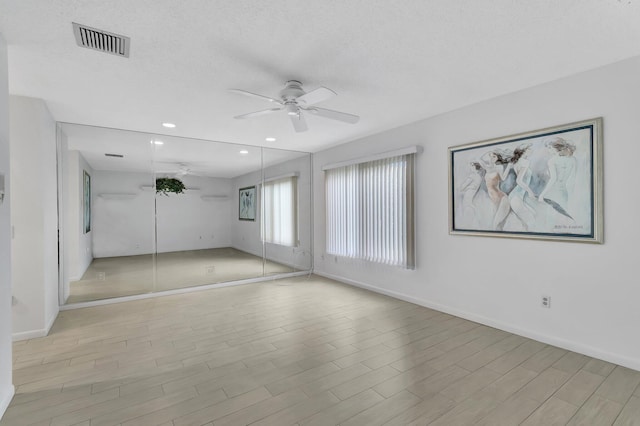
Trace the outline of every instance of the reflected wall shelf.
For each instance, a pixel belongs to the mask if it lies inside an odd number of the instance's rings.
[[[227,195],[201,195],[200,199],[201,198],[204,201],[225,201],[229,199],[230,197]]]

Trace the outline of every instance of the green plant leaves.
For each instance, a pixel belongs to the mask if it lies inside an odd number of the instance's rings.
[[[173,178],[156,178],[156,193],[160,193],[167,196],[171,193],[182,194],[186,188],[184,184],[179,179]]]

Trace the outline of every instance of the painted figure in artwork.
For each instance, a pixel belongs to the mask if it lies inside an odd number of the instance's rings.
[[[549,175],[549,179],[538,198],[540,202],[545,202],[550,205],[557,211],[567,217],[571,218],[568,212],[569,202],[569,197],[574,185],[577,165],[576,159],[573,155],[575,151],[575,145],[560,137],[557,137],[552,140],[547,142],[546,145],[552,153],[552,157],[548,160],[547,165]]]
[[[476,208],[474,204],[474,199],[482,183],[483,177],[485,172],[483,167],[477,162],[471,162],[469,165],[469,174],[466,179],[461,185],[459,189],[462,194],[462,198],[463,218],[465,218],[466,222],[475,227],[478,226],[476,214]]]
[[[509,198],[500,188],[500,183],[505,180],[513,165],[509,162],[509,157],[502,151],[495,150],[481,155],[481,164],[486,172],[484,178],[488,194],[495,207],[495,211],[492,226],[494,230],[502,230],[506,219],[511,210]]]
[[[509,194],[510,207],[522,224],[525,231],[529,231],[535,224],[535,209],[529,204],[537,199],[530,186],[532,175],[530,167],[529,156],[531,152],[532,143],[526,143],[519,146],[515,149],[510,161],[516,174],[516,186]]]
[[[253,202],[252,195],[247,191],[243,191],[245,192],[241,192],[240,206],[240,216],[243,218],[249,218],[249,219],[253,218]]]

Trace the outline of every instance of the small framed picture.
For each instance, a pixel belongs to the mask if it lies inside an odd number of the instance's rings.
[[[250,187],[240,188],[239,191],[239,220],[255,221],[256,213],[256,189],[255,185]]]
[[[449,148],[449,210],[450,234],[457,234],[599,243],[603,242],[602,118],[578,122]]]

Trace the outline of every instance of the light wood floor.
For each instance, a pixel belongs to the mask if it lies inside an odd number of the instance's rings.
[[[80,281],[70,282],[70,293],[67,303],[74,303],[141,294],[218,283],[234,281],[296,271],[288,266],[268,260],[264,262],[262,258],[230,247],[222,248],[183,251],[143,255],[102,258],[94,259]],[[154,266],[157,270],[154,276]]]
[[[623,425],[640,424],[640,373],[628,369],[394,299],[313,276],[289,279],[61,312],[49,336],[14,344],[14,382],[18,391],[0,425],[125,425],[338,425]]]

